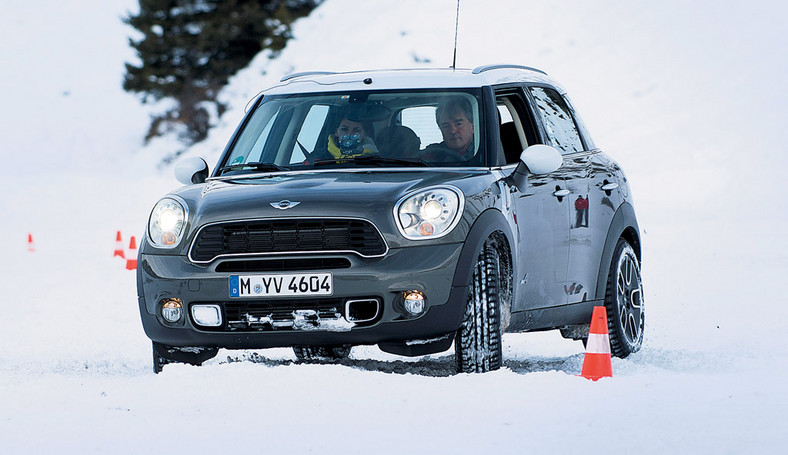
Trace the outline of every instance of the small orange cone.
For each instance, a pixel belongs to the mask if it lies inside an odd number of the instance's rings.
[[[35,248],[32,234],[30,233],[28,234],[27,251],[30,252],[35,252]]]
[[[136,240],[134,236],[131,236],[130,241],[128,258],[126,262],[126,270],[136,270],[137,266],[137,251]]]
[[[605,306],[595,306],[593,312],[586,346],[586,350],[581,376],[595,381],[603,377],[612,377],[612,371],[611,354],[606,312]]]
[[[113,255],[113,257],[119,257],[123,259],[125,259],[125,255],[123,247],[122,240],[121,232],[119,229],[116,234],[115,249]]]

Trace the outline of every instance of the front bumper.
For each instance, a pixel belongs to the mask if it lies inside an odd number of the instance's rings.
[[[368,344],[432,339],[456,331],[461,324],[467,297],[466,288],[451,287],[463,243],[390,249],[383,258],[367,259],[351,254],[331,256],[349,261],[348,268],[308,270],[312,272],[332,272],[334,280],[333,300],[343,302],[356,299],[378,299],[381,309],[372,322],[362,324],[350,323],[343,319],[343,324],[309,327],[253,327],[242,329],[227,326],[227,307],[238,302],[254,302],[265,304],[265,299],[230,299],[229,276],[237,273],[216,272],[217,263],[204,266],[194,264],[182,256],[141,254],[137,271],[140,314],[146,334],[152,341],[175,346],[212,346],[233,349],[252,349],[274,347],[319,345]],[[214,329],[197,326],[192,319],[190,308],[195,303],[220,305],[225,325]],[[403,312],[401,304],[402,291],[421,290],[426,296],[426,310],[415,318]],[[168,323],[159,315],[162,300],[179,298],[184,304],[184,317],[178,323]],[[308,299],[290,297],[289,301],[296,309]],[[305,255],[297,259],[326,259],[325,255]],[[243,272],[250,275],[258,272]]]

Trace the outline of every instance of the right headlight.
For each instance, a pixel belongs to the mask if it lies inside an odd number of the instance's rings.
[[[441,237],[449,233],[458,224],[464,205],[464,197],[459,189],[452,187],[436,187],[427,189],[401,199],[395,207],[395,215],[398,227],[403,236],[412,240],[432,239]]]
[[[160,200],[154,207],[151,213],[148,226],[148,233],[149,239],[154,246],[161,248],[174,248],[179,244],[184,234],[188,217],[187,206],[180,198],[176,199],[173,197],[169,196]]]

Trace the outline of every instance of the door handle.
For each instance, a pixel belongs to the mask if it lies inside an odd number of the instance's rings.
[[[570,190],[566,189],[558,189],[552,194],[555,196],[561,198],[566,196],[570,194],[571,192]]]
[[[600,188],[604,191],[611,191],[619,187],[618,183],[608,183],[604,185]]]

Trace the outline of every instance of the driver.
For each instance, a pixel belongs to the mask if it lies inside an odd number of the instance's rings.
[[[443,137],[443,142],[427,146],[424,151],[424,157],[425,161],[442,162],[459,162],[466,161],[472,158],[475,152],[474,141],[474,131],[473,116],[471,104],[466,98],[459,96],[452,96],[440,102],[436,110],[436,121]]]

